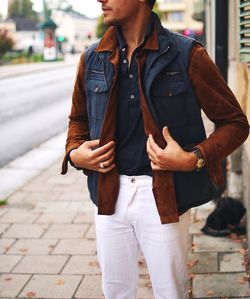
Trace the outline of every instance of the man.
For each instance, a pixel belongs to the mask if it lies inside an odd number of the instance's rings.
[[[102,283],[105,299],[136,299],[136,289],[138,278],[138,253],[142,251],[147,264],[155,299],[188,299],[187,261],[190,208],[209,201],[223,184],[221,161],[241,144],[248,136],[249,127],[246,118],[232,93],[202,46],[194,40],[170,32],[162,27],[158,18],[152,11],[155,0],[97,0],[101,3],[105,23],[111,26],[99,42],[89,47],[80,59],[73,95],[65,157],[63,163],[62,175],[67,172],[67,162],[80,169],[88,176],[88,184],[91,200],[97,205],[95,212],[97,244],[97,252],[102,273]],[[200,107],[217,126],[216,130],[207,140],[200,112]]]

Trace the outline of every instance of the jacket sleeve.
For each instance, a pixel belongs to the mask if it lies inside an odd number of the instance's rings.
[[[222,177],[221,162],[225,157],[229,155],[245,141],[249,133],[249,125],[247,119],[234,95],[225,81],[218,68],[213,62],[203,47],[197,44],[191,49],[188,71],[196,96],[200,106],[209,119],[216,125],[215,131],[204,141],[197,146],[201,151],[205,159],[209,174],[215,184],[219,186],[223,185]],[[216,172],[217,176],[214,175]]]
[[[90,140],[89,133],[88,119],[86,101],[86,97],[84,80],[84,52],[80,58],[77,69],[76,77],[73,91],[71,111],[69,116],[69,120],[67,137],[65,149],[65,154],[62,165],[62,169],[61,174],[66,174],[68,169],[69,155],[71,150],[78,148],[81,144],[88,140]],[[88,172],[83,169],[84,173],[87,174]]]

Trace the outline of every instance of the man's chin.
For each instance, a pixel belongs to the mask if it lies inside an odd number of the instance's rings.
[[[104,16],[104,25],[109,26],[115,26],[119,25],[119,22],[117,20],[109,18],[105,18]]]

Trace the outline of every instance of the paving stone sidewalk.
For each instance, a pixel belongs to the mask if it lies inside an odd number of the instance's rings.
[[[70,170],[67,176],[60,176],[60,160],[24,185],[8,198],[8,204],[0,207],[0,298],[36,298],[59,299],[103,299],[101,288],[101,275],[96,256],[94,219],[93,218],[93,206],[89,199],[85,178],[80,171]],[[190,272],[190,298],[232,298],[250,298],[249,281],[247,274],[248,261],[246,257],[246,237],[239,238],[233,235],[229,238],[215,238],[203,235],[200,231],[209,212],[214,208],[209,204],[192,210],[192,222],[190,230],[190,254],[188,263]],[[140,277],[138,295],[139,299],[153,298],[151,286],[145,263],[142,256],[139,261],[140,269]]]

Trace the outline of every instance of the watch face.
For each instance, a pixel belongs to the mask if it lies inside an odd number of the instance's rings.
[[[199,158],[197,162],[197,168],[202,168],[205,164],[205,160],[201,158]]]

